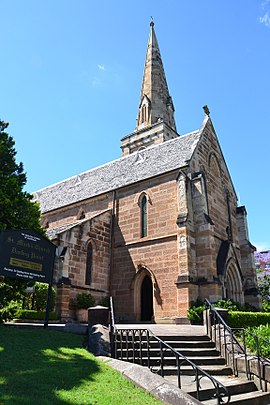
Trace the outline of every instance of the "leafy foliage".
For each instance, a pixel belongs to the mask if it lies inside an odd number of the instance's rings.
[[[270,342],[269,338],[270,334],[270,324],[265,324],[267,325],[261,325],[257,327],[248,328],[249,331],[258,336],[258,337],[264,339],[262,340],[258,339],[258,343],[260,355],[264,356],[265,357],[270,357]],[[256,338],[251,335],[247,335],[246,338],[246,343],[249,349],[254,353],[257,351]]]
[[[43,229],[40,225],[40,212],[38,204],[32,201],[32,195],[24,190],[26,183],[26,176],[22,163],[16,163],[16,156],[15,143],[12,137],[6,131],[8,124],[0,120],[0,231],[11,229],[30,229],[35,230],[41,234],[46,235]],[[10,301],[21,299],[21,296],[26,287],[26,282],[0,277],[0,308],[6,307]]]
[[[0,310],[0,323],[3,323],[3,321],[8,321],[12,320],[15,316],[16,311],[17,311],[20,306],[21,305],[14,301],[10,301],[8,305],[1,309]]]
[[[233,311],[229,312],[228,317],[229,325],[234,328],[244,328],[263,325],[270,324],[270,313],[256,312],[246,312],[236,311]]]
[[[204,303],[200,300],[197,300],[189,309],[187,313],[187,318],[193,323],[202,323],[203,321],[203,312],[206,308]]]
[[[8,124],[0,120],[0,230],[11,229],[32,229],[37,231],[44,235],[44,231],[40,225],[40,212],[38,204],[32,201],[33,198],[31,194],[23,190],[23,189],[26,184],[26,175],[24,171],[22,163],[16,164],[16,156],[15,143],[13,139],[6,131]]]
[[[217,308],[222,308],[227,309],[230,311],[256,311],[256,309],[248,304],[244,306],[229,299],[223,299],[216,301],[213,305]],[[190,308],[187,313],[187,317],[191,322],[196,323],[202,323],[203,321],[203,312],[206,308],[205,304],[201,300],[197,300]]]
[[[110,297],[108,296],[103,297],[101,300],[100,298],[99,305],[106,307],[109,307],[110,305]]]
[[[270,312],[270,300],[264,297],[262,297],[262,312]]]
[[[45,313],[44,311],[28,310],[22,309],[18,309],[14,314],[13,318],[19,319],[30,320],[39,320],[43,321],[45,317]],[[57,316],[55,312],[50,312],[49,315],[49,320],[57,320]]]
[[[24,292],[23,297],[23,298],[24,306],[23,304],[24,309],[29,309],[38,311],[42,311],[46,310],[47,295],[48,289],[48,284],[39,282],[35,282],[33,286],[35,290],[33,294],[31,294]],[[49,308],[50,312],[54,310],[55,306],[56,293],[54,288],[52,288],[51,294],[51,298]]]
[[[77,309],[87,309],[95,305],[95,299],[91,294],[85,293],[79,293],[73,301],[73,306]]]

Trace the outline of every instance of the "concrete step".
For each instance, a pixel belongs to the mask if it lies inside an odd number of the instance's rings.
[[[190,359],[195,365],[204,366],[225,365],[225,361],[224,358],[220,357],[189,357],[189,361]],[[176,358],[171,356],[168,356],[164,357],[164,368],[166,368],[170,366],[176,366]],[[142,364],[147,366],[148,362],[148,358],[147,356],[143,356],[141,357],[139,351],[134,361],[136,363],[140,363],[140,359],[142,358]],[[150,357],[149,362],[150,366],[159,366],[161,361],[159,357]],[[131,357],[127,358],[125,354],[122,358],[120,356],[117,358],[127,361],[133,362],[133,357]],[[189,363],[184,359],[179,359],[181,365],[187,365]]]
[[[162,340],[168,342],[198,342],[211,342],[210,338],[206,335],[194,335],[190,336],[184,335],[156,335]],[[134,339],[139,340],[140,338],[142,342],[147,340],[145,333],[140,336],[140,333],[135,331],[135,332],[134,336],[131,332],[127,335],[124,331],[122,335],[122,339],[125,343],[126,339],[127,341],[131,341]],[[155,341],[155,339],[150,337],[152,336],[151,335],[149,336],[151,340]],[[118,331],[119,333],[120,335],[120,331]]]
[[[204,365],[199,367],[201,368],[209,374],[215,376],[233,375],[232,374],[232,368],[225,365]],[[191,366],[183,365],[185,366],[181,366],[181,374],[184,375],[194,376],[194,370]],[[177,368],[174,366],[166,366],[164,369],[164,375],[167,376],[173,375],[176,376],[177,374]]]
[[[270,393],[265,393],[257,390],[256,386],[253,381],[249,381],[233,377],[231,368],[226,366],[225,359],[221,357],[213,342],[205,335],[190,334],[184,335],[157,334],[163,341],[182,354],[228,388],[231,396],[230,404],[237,405],[270,405]],[[161,373],[160,366],[160,351],[159,342],[151,338],[149,352],[150,359],[148,361],[148,352],[146,346],[146,337],[141,335],[141,343],[133,341],[140,334],[136,332],[134,336],[130,335],[122,337],[126,340],[122,343],[122,350],[123,360],[133,362],[133,346],[135,350],[135,363],[148,366],[148,362],[153,372]],[[180,360],[181,368],[181,388],[186,392],[196,398],[196,384],[194,378],[194,369],[184,361]],[[164,378],[177,386],[177,377],[176,358],[172,354],[170,350],[164,350]],[[199,400],[206,405],[216,405],[217,399],[213,397],[215,393],[212,382],[204,376],[200,381],[200,395]],[[121,354],[120,344],[118,343],[117,354]],[[225,403],[227,398],[224,398]]]
[[[219,357],[219,353],[217,350],[213,349],[192,349],[176,348],[177,351],[182,354],[186,357]],[[135,346],[134,348],[135,354],[137,357],[141,353],[143,357],[149,356],[148,355],[148,350],[144,348],[140,349]],[[152,346],[149,350],[149,354],[152,358],[160,356],[160,349],[158,348],[152,348]],[[122,352],[125,357],[128,355],[129,358],[131,358],[133,354],[133,350],[131,347],[127,352],[126,348],[122,348]],[[164,353],[165,357],[172,357],[172,352],[168,350],[168,351]],[[118,348],[117,352],[120,357],[121,352],[121,348]]]
[[[204,341],[190,341],[182,340],[184,341],[172,340],[168,340],[167,338],[166,343],[169,345],[174,348],[193,348],[202,349],[215,348],[215,346],[214,342],[210,341],[202,340]],[[122,344],[123,347],[127,347],[131,348],[133,344],[135,344],[139,345],[139,341],[137,340],[133,343],[132,339],[128,339],[128,341],[124,340]],[[158,341],[151,339],[150,344],[152,348],[159,348],[160,345]],[[142,345],[146,345],[146,340],[142,340]],[[118,341],[117,343],[117,347],[120,347],[120,342]]]
[[[253,381],[243,380],[236,378],[230,379],[230,377],[227,377],[227,380],[217,378],[217,380],[220,380],[227,389],[231,396],[257,391],[257,387]],[[213,396],[215,394],[215,390],[212,385],[210,381],[204,381],[201,385],[202,389],[200,391],[199,396],[199,400],[202,401],[210,400]],[[195,389],[190,389],[186,386],[185,391],[197,399],[197,393]],[[206,388],[207,386],[211,386],[211,388]],[[195,387],[195,382],[194,385]]]
[[[202,349],[215,348],[215,346],[214,342],[210,341],[202,340],[204,341],[185,341],[187,340],[179,341],[175,340],[175,341],[166,340],[166,343],[170,345],[171,347],[176,348],[195,348]],[[158,347],[158,343],[156,342],[151,342],[151,346],[155,343]]]
[[[270,403],[270,393],[268,393],[260,391],[253,391],[251,392],[234,395],[231,397],[230,404],[237,405],[269,405]],[[212,405],[216,405],[217,401],[216,399],[212,399],[210,400],[202,401],[203,404]]]
[[[177,342],[183,341],[194,342],[192,341],[201,342],[209,342],[211,341],[208,335],[193,335],[189,336],[185,335],[157,335],[160,339],[166,342],[171,341],[179,341]]]

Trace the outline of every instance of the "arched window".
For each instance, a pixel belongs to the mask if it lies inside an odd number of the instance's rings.
[[[93,259],[93,247],[91,243],[88,243],[87,248],[86,268],[85,279],[85,284],[90,286],[92,277]]]
[[[141,200],[141,233],[141,237],[146,237],[147,235],[147,199],[146,195],[144,195]]]
[[[142,123],[146,121],[147,117],[146,116],[146,105],[143,105],[142,110]]]

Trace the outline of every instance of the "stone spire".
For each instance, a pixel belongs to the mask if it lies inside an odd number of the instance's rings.
[[[174,119],[174,108],[171,96],[170,96],[163,66],[160,52],[154,28],[154,22],[151,20],[150,27],[150,31],[146,56],[141,92],[140,98],[139,111],[136,126],[137,131],[161,121],[165,122],[170,127],[176,132],[176,127]]]
[[[134,132],[123,137],[121,141],[122,156],[128,155],[137,151],[140,151],[153,145],[162,143],[179,136],[177,132],[174,117],[174,108],[172,100],[169,93],[161,57],[154,29],[154,22],[150,22],[150,30],[143,77],[138,115]]]

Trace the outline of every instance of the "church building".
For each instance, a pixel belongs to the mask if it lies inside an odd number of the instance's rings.
[[[136,126],[135,131],[121,139],[122,157],[113,161],[37,191],[34,198],[39,201],[42,213],[42,224],[51,240],[57,245],[58,256],[55,263],[54,280],[57,291],[57,312],[62,320],[74,319],[71,303],[78,293],[86,292],[91,293],[97,301],[109,295],[113,297],[117,321],[146,321],[175,323],[186,317],[188,308],[197,300],[207,298],[213,302],[221,298],[229,298],[242,304],[246,303],[259,307],[261,302],[258,295],[254,257],[254,247],[249,241],[246,210],[244,206],[238,207],[236,194],[207,106],[203,106],[204,116],[200,129],[186,134],[178,134],[174,117],[174,106],[169,91],[153,23],[151,22]]]

